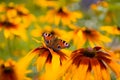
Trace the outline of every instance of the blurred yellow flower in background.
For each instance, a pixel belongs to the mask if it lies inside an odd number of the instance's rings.
[[[18,23],[14,23],[14,21],[10,21],[6,16],[2,16],[0,22],[0,32],[3,28],[5,38],[13,38],[13,35],[15,35],[23,39],[23,40],[27,40],[27,38],[24,27],[20,24]]]
[[[82,18],[82,13],[80,12],[75,11],[71,11],[64,7],[59,7],[61,8],[56,8],[49,10],[45,16],[41,16],[40,19],[40,21],[45,22],[52,23],[50,24],[55,24],[57,26],[61,23],[63,24],[61,25],[65,25],[63,26],[68,25],[69,25],[74,22],[77,22],[77,18],[78,19]]]
[[[93,75],[95,80],[112,80],[110,79],[110,75],[109,66],[110,68],[113,72],[115,72],[116,75],[119,79],[120,75],[120,64],[115,61],[114,57],[112,57],[110,52],[106,51],[103,49],[100,48],[102,47],[95,47],[93,48],[83,48],[73,51],[72,55],[71,53],[71,58],[69,62],[71,62],[71,64],[68,68],[65,74],[65,80],[90,80],[90,76]]]
[[[21,4],[20,6],[20,4],[18,5],[11,2],[12,3],[6,4],[3,5],[5,6],[1,5],[1,6],[3,10],[1,10],[1,14],[2,12],[7,14],[5,15],[9,18],[14,19],[15,17],[16,20],[14,21],[20,22],[22,22],[20,23],[27,27],[31,24],[31,22],[35,21],[35,16],[29,13],[28,9],[26,9],[24,5]]]
[[[101,45],[103,46],[103,42],[107,43],[111,41],[111,39],[97,31],[97,30],[90,28],[85,27],[81,28],[78,28],[74,30],[73,31],[73,44],[78,48],[82,47],[83,46],[87,43],[89,43],[90,46]]]
[[[1,9],[0,14],[1,12],[0,17],[0,32],[3,28],[4,32],[5,38],[12,38],[14,34],[15,35],[21,37],[22,39],[26,41],[27,39],[26,32],[26,28],[30,25],[33,20],[35,20],[35,17],[31,14],[29,12],[23,5],[16,5],[13,3],[9,3],[8,5],[6,4],[1,4],[2,11]]]
[[[120,27],[118,26],[102,26],[101,25],[100,30],[104,31],[109,34],[114,35],[120,35]]]
[[[17,62],[11,59],[9,59],[6,61],[4,61],[0,62],[0,80],[33,80],[28,77],[25,75],[31,72],[31,70],[27,70],[28,65],[29,65],[32,58],[29,56],[29,59],[27,59],[28,57],[27,58],[28,55],[24,57],[18,61]]]
[[[100,9],[100,7],[107,8],[108,8],[109,5],[108,2],[103,0],[102,2],[102,0],[98,0],[98,2],[96,3],[91,4],[91,6],[90,6],[92,10],[99,11]]]

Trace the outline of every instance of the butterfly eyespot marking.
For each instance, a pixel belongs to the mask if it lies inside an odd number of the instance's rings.
[[[43,36],[46,37],[51,37],[52,35],[53,34],[43,33]]]
[[[45,42],[48,44],[51,42],[49,40]]]
[[[69,45],[69,44],[65,42],[64,45],[68,47]]]
[[[61,48],[59,44],[58,46],[56,47],[60,49]]]
[[[51,36],[51,34],[48,34],[48,36]]]
[[[64,43],[65,43],[65,41],[61,41]]]
[[[43,33],[43,36],[47,37],[49,35],[47,33]]]

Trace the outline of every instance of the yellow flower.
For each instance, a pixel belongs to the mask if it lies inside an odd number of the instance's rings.
[[[78,21],[76,20],[82,18],[82,13],[75,11],[71,11],[64,7],[64,9],[62,6],[61,8],[53,9],[49,10],[46,15],[47,16],[44,16],[40,17],[40,21],[42,21],[57,25],[58,26],[61,22],[62,24],[63,25],[70,25],[72,23]]]
[[[17,62],[12,60],[13,59],[8,59],[5,63],[4,61],[0,62],[0,80],[33,80],[28,77],[25,75],[31,72],[31,70],[27,70],[27,68],[29,65],[34,56],[30,54],[28,55],[26,55],[26,56],[22,58],[18,61]]]
[[[3,28],[4,32],[5,39],[6,38],[13,38],[13,35],[15,35],[22,38],[23,40],[27,40],[27,36],[26,35],[24,26],[19,23],[16,22],[16,24],[12,19],[12,21],[7,18],[6,16],[2,16],[0,22],[0,32]],[[16,20],[16,19],[15,18],[15,20]]]
[[[87,28],[83,27],[84,28],[78,28],[73,31],[73,42],[76,47],[77,45],[77,48],[81,48],[80,47],[85,45],[87,41],[90,45],[90,46],[101,45],[103,45],[103,42],[106,43],[111,41],[111,39],[107,37],[106,36],[101,34],[101,33],[96,30],[91,28]]]
[[[25,26],[28,27],[29,26],[31,22],[35,20],[35,17],[31,14],[29,12],[23,5],[15,5],[15,4],[11,2],[11,4],[10,2],[7,6],[6,4],[2,5],[1,6],[3,10],[0,12],[4,12],[9,19],[14,19],[15,18],[16,19],[15,22],[19,22],[20,24],[20,21],[22,25],[23,24],[25,28]]]
[[[108,51],[103,50],[105,49],[101,49],[101,47],[95,47],[93,48],[83,48],[73,51],[72,55],[71,53],[71,58],[69,62],[72,64],[68,67],[68,68],[65,74],[65,80],[90,80],[90,76],[93,75],[95,80],[111,80],[110,77],[110,73],[109,68],[115,73],[118,78],[120,77],[120,64],[116,62],[114,58],[112,57],[110,52]]]
[[[29,12],[27,8],[26,9],[24,5],[17,5],[15,8],[17,12],[17,15],[20,19],[21,17],[21,20],[24,26],[28,27],[32,22],[36,20],[35,16]]]
[[[40,76],[40,80],[56,80],[58,77],[58,72],[61,67],[67,59],[68,56],[63,52],[60,50],[55,49],[56,47],[53,48],[52,46],[54,46],[46,43],[45,45],[43,42],[43,46],[37,48],[36,47],[32,53],[31,51],[31,54],[35,53],[39,55],[38,56],[36,63],[37,69],[39,71],[43,70],[41,71],[44,71],[42,75]],[[57,36],[55,35],[57,34],[53,35],[53,36]],[[67,52],[69,52],[68,50]],[[57,38],[56,39],[57,41]]]
[[[30,25],[33,20],[35,20],[35,17],[31,14],[29,12],[23,5],[16,5],[12,3],[8,3],[10,4],[2,4],[0,5],[2,8],[2,10],[0,12],[1,13],[0,18],[0,32],[3,28],[4,30],[5,39],[6,38],[13,38],[13,35],[15,35],[22,38],[23,40],[27,40],[26,32],[26,28]]]
[[[44,72],[39,74],[41,74],[39,78],[39,80],[56,80],[58,77],[58,72],[61,66],[64,64],[68,57],[67,55],[71,55],[69,53],[66,55],[63,51],[59,50],[56,50],[54,46],[54,48],[51,46],[57,45],[55,43],[57,42],[53,42],[53,44],[51,45],[46,43],[45,45],[43,42],[43,46],[37,48],[36,47],[32,53],[31,51],[31,54],[35,53],[38,54],[38,57],[36,62],[37,70],[41,72],[41,71]],[[56,35],[53,36],[55,36],[58,34],[52,33]],[[64,52],[68,52],[70,51],[66,51]]]
[[[67,55],[65,54],[61,51],[54,51],[50,48],[49,48],[44,45],[45,46],[39,47],[33,50],[35,51],[31,52],[31,54],[34,53],[32,54],[37,54],[38,56],[36,63],[37,69],[39,71],[40,71],[44,68],[45,68],[45,72],[40,76],[40,80],[56,80],[58,73],[59,70],[62,65],[66,60],[67,59]]]
[[[109,34],[114,35],[120,35],[120,27],[118,26],[102,26],[101,25],[100,30],[105,31]]]

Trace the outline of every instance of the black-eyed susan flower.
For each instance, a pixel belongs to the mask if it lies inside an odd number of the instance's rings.
[[[66,61],[67,57],[67,55],[61,51],[54,51],[50,48],[46,46],[43,46],[35,49],[34,50],[32,53],[34,53],[38,55],[37,61],[36,62],[37,70],[40,71],[44,69],[45,67],[45,71],[40,77],[39,76],[40,80],[56,80],[58,73],[59,70],[62,64]]]
[[[24,27],[28,27],[31,23],[31,22],[35,20],[35,16],[29,13],[29,11],[26,7],[25,9],[25,6],[21,4],[22,5],[15,5],[15,4],[11,2],[12,3],[6,4],[3,5],[5,6],[1,5],[1,6],[3,10],[2,9],[1,13],[5,13],[8,18],[12,20],[13,19],[15,18],[16,20],[14,21],[19,22],[21,22],[22,25],[23,23]],[[29,22],[28,20],[29,18]]]
[[[64,25],[70,25],[72,23],[78,21],[76,20],[82,18],[82,13],[75,11],[71,11],[64,7],[59,7],[61,8],[56,8],[52,9],[47,12],[46,16],[44,16],[40,17],[40,21],[42,21],[50,23],[57,25],[57,26],[61,23]]]
[[[27,27],[33,22],[36,20],[35,16],[29,12],[30,11],[26,8],[25,7],[24,5],[16,5],[15,10],[16,8],[17,15],[20,19],[21,17],[22,24],[26,27]],[[28,20],[29,20],[29,21],[28,22]]]
[[[64,63],[68,57],[67,56],[64,52],[61,51],[61,49],[69,47],[69,44],[62,40],[57,38],[54,34],[55,33],[49,33],[51,34],[45,33],[42,34],[43,38],[44,36],[45,45],[43,42],[43,46],[39,47],[35,49],[34,49],[33,53],[35,53],[39,56],[38,57],[36,62],[37,70],[40,71],[44,69],[45,69],[45,72],[40,76],[40,80],[56,80],[58,73],[59,70],[62,65],[63,63],[64,65]],[[51,73],[52,71],[52,75]],[[31,53],[32,55],[32,52]]]
[[[23,40],[27,40],[26,32],[26,28],[30,25],[33,20],[35,19],[32,14],[30,14],[28,10],[22,5],[15,5],[14,3],[4,4],[6,3],[2,4],[1,3],[2,10],[0,12],[0,30],[2,30],[3,28],[4,32],[5,38],[12,38],[13,36],[14,35],[15,35],[22,38]]]
[[[115,35],[120,35],[120,27],[118,26],[102,26],[101,25],[100,30],[107,32],[108,34]]]
[[[14,21],[17,19],[13,20],[8,19],[4,14],[1,18],[0,16],[0,32],[3,28],[5,38],[13,38],[14,34],[15,35],[22,38],[23,40],[27,40],[27,36],[26,35],[24,26],[23,26],[19,23]]]
[[[106,43],[111,41],[111,39],[97,31],[97,30],[90,28],[82,27],[84,28],[79,28],[74,30],[73,33],[73,42],[76,47],[77,45],[77,48],[79,48],[84,45],[86,44],[87,41],[90,45],[91,46],[99,45],[103,45],[103,42]]]
[[[116,62],[114,58],[112,56],[110,52],[106,51],[103,49],[100,48],[102,47],[95,47],[93,48],[83,48],[73,51],[71,55],[71,59],[70,60],[71,64],[68,68],[65,74],[65,80],[90,80],[90,76],[93,75],[94,79],[95,80],[111,80],[110,75],[112,70],[115,73],[117,78],[119,78],[120,76],[120,64]],[[111,72],[110,70],[111,68]]]
[[[29,74],[27,73],[31,73],[31,70],[27,70],[28,67],[31,61],[34,57],[36,55],[32,54],[29,54],[19,60],[17,62],[11,59],[9,59],[6,61],[1,61],[0,64],[0,80],[33,80],[25,75]]]

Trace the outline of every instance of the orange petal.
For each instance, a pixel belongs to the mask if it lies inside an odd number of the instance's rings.
[[[94,72],[95,80],[101,80],[102,77],[101,76],[100,65],[97,59],[96,58],[92,58],[91,60],[90,58],[90,63],[92,68]]]
[[[106,62],[111,69],[112,70],[114,71],[117,77],[120,77],[120,64],[116,63],[118,62],[111,61],[110,62]]]
[[[77,77],[79,78],[77,79],[84,80],[85,80],[87,71],[88,70],[89,62],[89,58],[83,57],[83,58],[80,63],[80,66],[79,67],[76,75],[79,75]],[[82,76],[79,76],[80,75]]]
[[[110,73],[109,73],[107,68],[103,62],[101,60],[100,62],[101,72],[103,80],[110,80]]]
[[[86,76],[85,80],[91,80],[90,76],[91,77],[90,71],[89,70],[86,72]]]

